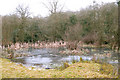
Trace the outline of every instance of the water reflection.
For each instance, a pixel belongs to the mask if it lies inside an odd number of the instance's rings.
[[[80,61],[80,57],[81,58],[84,60],[88,60],[88,61],[92,60],[93,56],[74,56],[70,55],[70,56],[62,58],[61,60],[63,61],[67,61],[71,62],[73,60]]]
[[[46,63],[47,64],[51,62],[52,60],[51,59],[47,57],[43,57],[43,58],[39,56],[35,56],[31,57],[25,58],[25,62],[28,64],[42,64]]]

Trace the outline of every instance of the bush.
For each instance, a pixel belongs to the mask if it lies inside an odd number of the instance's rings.
[[[94,34],[88,34],[87,36],[83,37],[82,41],[87,44],[94,44],[96,40],[96,38]]]

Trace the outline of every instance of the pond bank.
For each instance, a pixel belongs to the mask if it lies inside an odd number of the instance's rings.
[[[58,52],[62,54],[66,54],[81,55],[85,55],[83,54],[87,55],[85,54],[89,55],[91,53],[91,50],[92,50],[93,53],[94,51],[95,53],[96,49],[89,49],[90,48],[109,48],[109,46],[107,45],[101,45],[101,47],[96,46],[98,45],[90,44],[85,44],[81,41],[77,42],[70,42],[62,41],[48,42],[42,41],[44,42],[37,41],[39,42],[31,43],[20,43],[16,42],[15,44],[11,43],[13,44],[7,46],[7,47],[2,46],[3,50],[3,54],[0,55],[7,58],[14,58],[18,57],[33,56],[29,53],[27,52],[31,52],[33,49],[37,49],[50,48],[54,48],[58,49],[60,48],[64,49]],[[109,52],[108,52],[105,54],[101,56],[111,57],[111,53]],[[89,48],[84,48],[87,47]]]
[[[88,54],[88,55],[92,52],[96,52],[96,48],[97,49],[101,50],[99,49],[103,50],[101,48],[97,47],[94,45],[78,45],[77,49],[73,49],[73,50],[68,49],[66,43],[63,43],[66,45],[62,46],[64,45],[60,46],[58,43],[57,46],[59,45],[59,47],[53,46],[55,47],[45,47],[45,46],[41,48],[34,48],[30,47],[26,48],[22,47],[24,48],[15,49],[17,48],[14,49],[10,48],[4,48],[3,50],[3,54],[2,55],[8,58],[12,58],[12,57],[14,58],[19,57],[30,56],[32,55],[28,52],[30,52],[35,49],[40,49],[49,48],[62,49],[58,52],[62,54],[66,54],[81,55]],[[111,54],[108,50],[106,54],[103,54],[108,57],[111,57]],[[106,48],[108,49],[108,47],[103,47]],[[56,44],[55,42],[54,44]]]
[[[107,72],[110,71],[112,71],[112,67],[111,65],[106,65],[105,67],[105,64],[102,68],[103,70],[106,69],[106,70],[101,72],[101,70],[100,72],[102,64],[100,64],[92,62],[89,63],[85,62],[86,63],[79,62],[72,64],[67,68],[61,71],[54,69],[47,70],[43,69],[39,70],[31,69],[31,70],[21,65],[18,65],[14,63],[9,60],[1,58],[0,59],[1,63],[2,61],[2,68],[1,67],[0,70],[2,69],[2,74],[2,78],[114,78],[118,76],[116,75],[117,76],[113,76],[111,72]],[[109,68],[107,67],[109,66]]]
[[[44,68],[54,68],[54,67],[62,64],[62,62],[67,61],[70,63],[74,60],[79,61],[81,57],[85,62],[86,60],[91,61],[92,59],[97,60],[101,60],[99,61],[104,62],[112,64],[117,64],[118,62],[117,58],[117,54],[115,54],[113,50],[112,52],[111,50],[107,48],[103,48],[89,47],[81,47],[80,49],[74,50],[70,50],[63,47],[59,48],[45,48],[37,49],[33,49],[30,51],[26,49],[18,50],[15,51],[13,55],[15,56],[10,60],[16,62],[16,63],[20,63],[26,66],[34,66]],[[8,54],[4,52],[2,53],[5,54],[6,54],[6,58],[9,58],[9,54]],[[9,52],[11,52],[10,50]]]

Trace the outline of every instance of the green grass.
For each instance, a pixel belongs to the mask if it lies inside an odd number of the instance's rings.
[[[111,71],[112,73],[112,68],[114,68],[110,65],[106,65],[108,64],[103,65],[98,63],[90,62],[79,62],[69,65],[66,63],[63,65],[67,66],[62,70],[52,69],[48,70],[42,69],[44,70],[33,70],[35,69],[30,70],[27,68],[21,65],[16,64],[7,59],[0,58],[0,60],[2,63],[2,67],[0,67],[0,70],[2,70],[2,78],[113,78],[118,76],[114,76],[110,73],[108,72]],[[108,66],[111,66],[109,69]]]

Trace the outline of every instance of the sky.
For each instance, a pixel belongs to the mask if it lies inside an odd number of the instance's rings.
[[[50,1],[52,0],[1,0],[0,3],[0,15],[5,15],[12,14],[16,11],[16,7],[20,4],[23,4],[25,6],[29,6],[30,10],[32,16],[40,16],[44,17],[49,15],[49,11],[48,10],[43,3],[46,4]],[[93,5],[93,0],[63,0],[58,0],[61,5],[64,5],[63,11],[79,11],[80,9],[88,7],[89,5]],[[116,0],[94,0],[95,1],[100,4],[102,2],[106,3],[107,2],[116,2]]]

